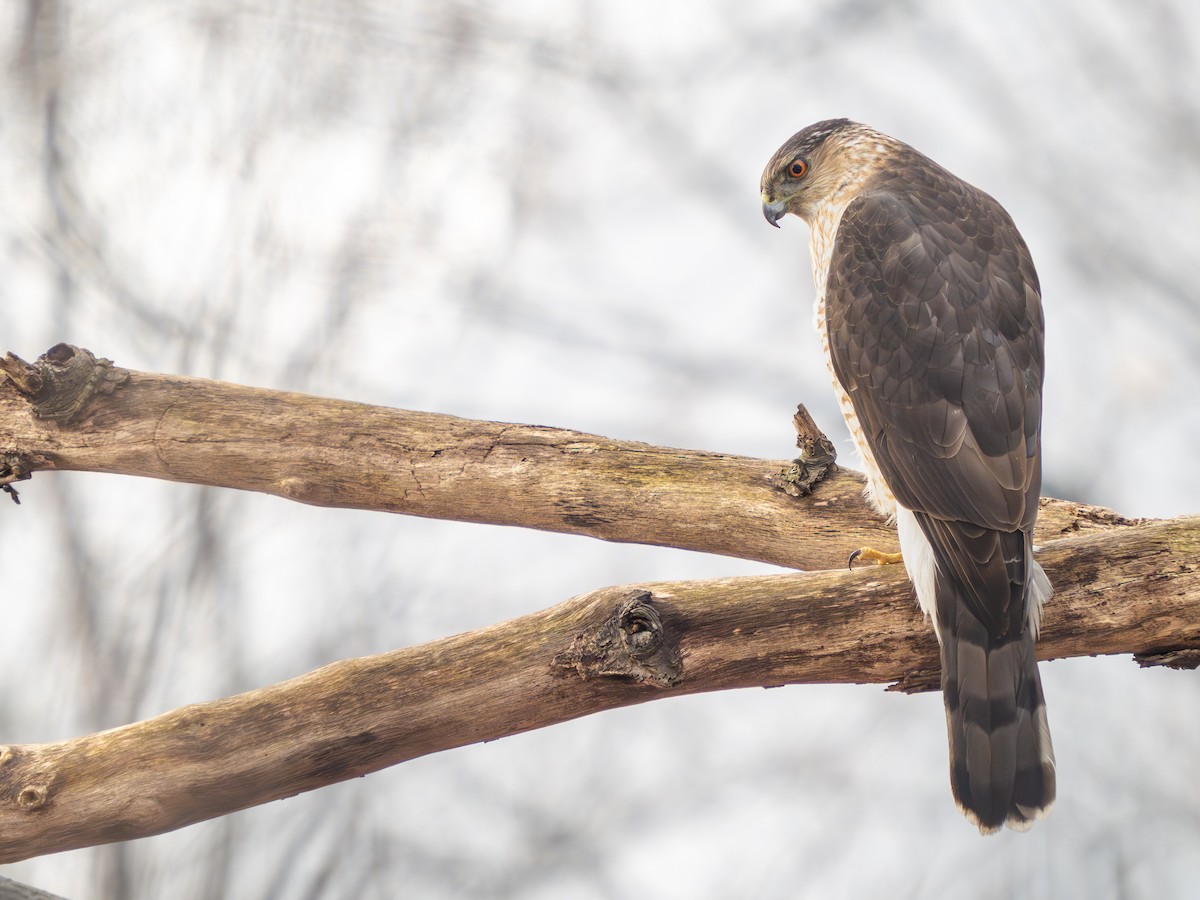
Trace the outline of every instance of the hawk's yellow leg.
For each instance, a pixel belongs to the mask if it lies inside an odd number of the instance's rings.
[[[903,562],[903,556],[901,552],[890,553],[881,551],[868,547],[855,549],[851,554],[848,561],[848,568],[852,568],[855,561],[862,560],[871,561],[879,565],[888,565]]]

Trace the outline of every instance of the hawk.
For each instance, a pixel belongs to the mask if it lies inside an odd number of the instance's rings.
[[[1031,537],[1038,512],[1044,327],[1038,279],[1027,247],[1007,212],[989,195],[960,179],[912,147],[863,125],[839,118],[812,124],[789,139],[771,158],[760,181],[763,213],[771,225],[790,212],[807,221],[816,290],[816,323],[841,408],[865,469],[868,497],[878,511],[896,523],[903,560],[922,610],[931,618],[941,647],[941,680],[947,719],[952,793],[959,808],[986,835],[1005,825],[1023,831],[1048,813],[1055,799],[1055,764],[1034,647],[1042,605],[1053,589],[1033,554]],[[881,562],[889,555],[867,550],[864,554]]]

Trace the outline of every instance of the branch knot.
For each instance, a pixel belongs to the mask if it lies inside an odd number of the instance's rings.
[[[77,419],[90,400],[98,394],[106,394],[128,379],[129,373],[125,370],[114,367],[111,360],[96,357],[88,350],[59,342],[31,365],[10,352],[0,362],[0,371],[11,380],[18,392],[30,400],[36,418],[53,420],[67,425]]]
[[[683,666],[677,636],[663,623],[661,614],[649,591],[637,590],[631,592],[603,621],[593,628],[577,635],[568,649],[556,655],[551,663],[554,668],[574,671],[585,680],[598,677],[630,678],[638,682],[663,688],[672,686],[682,676]]]

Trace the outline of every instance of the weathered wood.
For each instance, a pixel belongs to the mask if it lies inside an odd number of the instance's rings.
[[[811,570],[844,567],[851,549],[868,545],[884,550],[897,548],[895,533],[864,502],[860,474],[834,466],[808,496],[791,496],[794,482],[780,476],[792,463],[656,446],[555,428],[470,420],[261,389],[207,380],[136,372],[103,365],[90,378],[77,370],[89,352],[59,344],[33,366],[10,355],[0,365],[12,380],[0,382],[0,482],[51,469],[117,473],[263,492],[318,506],[358,508],[581,534],[605,540],[672,546]],[[1045,499],[1038,541],[1125,522],[1109,510]],[[71,378],[48,374],[71,366]]]
[[[70,741],[0,748],[0,861],[153,834],[356,776],[430,752],[536,728],[593,712],[675,694],[784,683],[862,681],[922,690],[936,681],[936,644],[913,605],[899,567],[611,588],[505,624],[378,656],[336,663],[292,681]],[[620,441],[560,429],[481,422],[125,370],[61,344],[32,366],[10,355],[0,365],[0,485],[48,468],[114,472],[267,492],[316,505],[364,508],[577,533],[605,539],[677,546],[808,568],[844,567],[847,551],[860,545],[895,546],[894,535],[864,505],[859,475],[836,468],[823,477],[806,467],[780,477],[787,464]],[[1044,499],[1039,541],[1074,535],[1049,545],[1042,557],[1060,593],[1045,617],[1044,657],[1133,651],[1145,662],[1187,666],[1200,646],[1200,586],[1196,582],[1198,519],[1136,524],[1105,510]],[[828,462],[818,434],[798,417],[809,463]]]
[[[0,750],[0,862],[100,843],[143,837],[364,774],[431,752],[539,728],[597,711],[682,694],[755,686],[839,682],[928,684],[938,665],[935,639],[916,609],[901,566],[608,588],[534,614],[484,629],[381,655],[339,662],[290,681],[222,700],[189,706],[141,723],[58,743],[6,747]],[[1044,617],[1040,658],[1120,653],[1161,654],[1200,647],[1200,517],[1101,530],[1048,545],[1040,557],[1058,590]]]

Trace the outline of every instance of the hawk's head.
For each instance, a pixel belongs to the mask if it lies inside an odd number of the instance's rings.
[[[774,227],[783,215],[792,213],[809,221],[822,203],[844,189],[859,187],[875,167],[870,164],[892,148],[893,140],[867,127],[846,119],[834,119],[815,123],[795,134],[775,153],[765,168],[760,185],[764,216]]]

